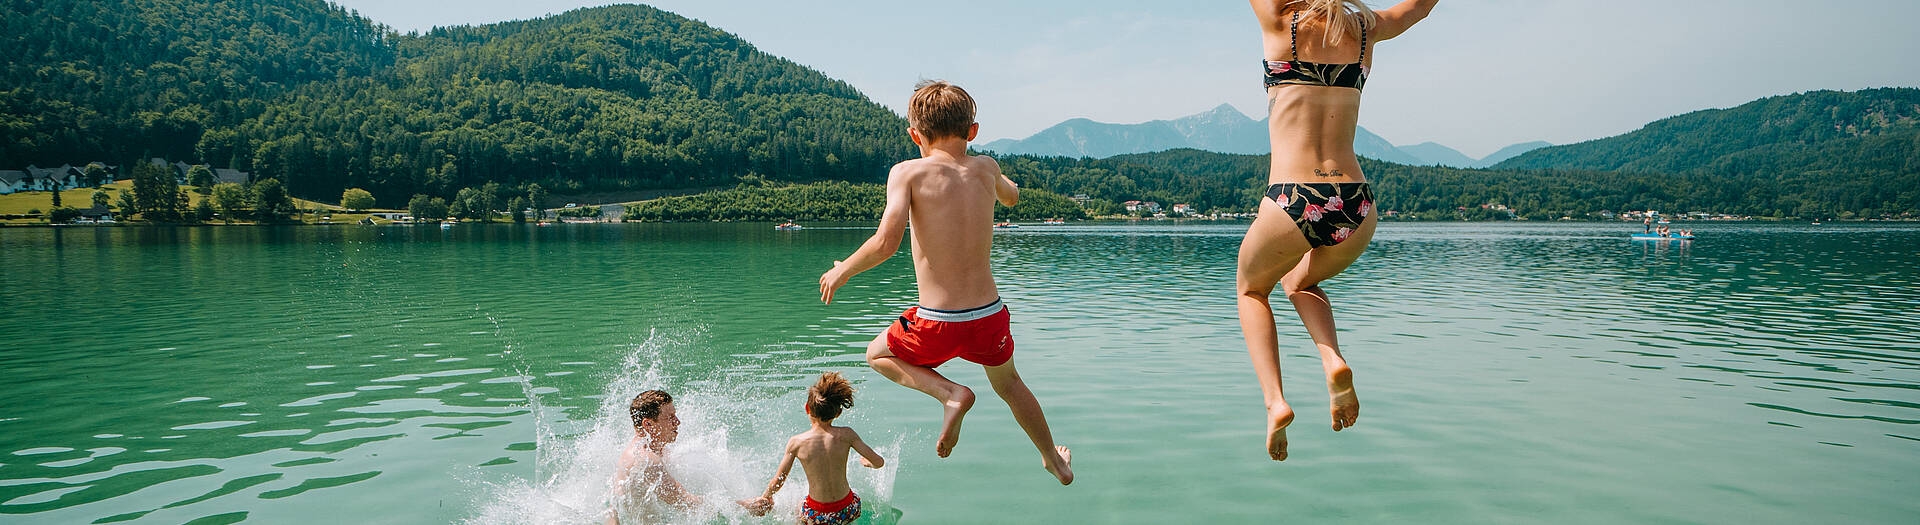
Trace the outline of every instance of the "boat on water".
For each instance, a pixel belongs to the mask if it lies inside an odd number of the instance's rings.
[[[1019,228],[1019,226],[1010,222],[1004,222],[1000,223],[996,223],[993,227],[996,229],[1015,229]]]
[[[774,229],[786,231],[803,230],[803,227],[797,224],[791,222],[787,222],[775,226]]]
[[[1684,241],[1693,240],[1695,237],[1691,235],[1666,235],[1646,233],[1631,234],[1631,239],[1635,241],[1658,241],[1677,240]]]
[[[1043,225],[1062,225],[1066,224],[1065,220],[1056,218],[1057,219],[1047,219],[1040,223]]]

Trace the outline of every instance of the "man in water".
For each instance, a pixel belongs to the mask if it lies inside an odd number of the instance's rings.
[[[1008,310],[999,299],[990,261],[995,201],[1012,207],[1018,201],[1018,189],[991,157],[969,155],[967,144],[977,136],[974,100],[960,87],[944,82],[926,82],[917,88],[908,105],[909,134],[923,156],[894,165],[886,183],[886,201],[878,231],[853,254],[820,277],[821,300],[830,303],[835,291],[857,274],[875,267],[896,252],[910,222],[913,231],[912,248],[920,306],[908,309],[894,324],[870,343],[867,353],[868,364],[892,381],[927,394],[942,403],[945,412],[936,447],[937,456],[947,457],[956,445],[963,417],[976,399],[972,390],[949,380],[933,369],[956,357],[982,365],[988,379],[1042,456],[1044,468],[1065,485],[1073,481],[1068,447],[1055,445],[1040,405],[1014,367]]]
[[[606,524],[619,525],[620,506],[635,492],[631,476],[638,471],[640,482],[637,488],[662,503],[685,509],[695,508],[701,504],[702,498],[686,491],[680,483],[672,477],[667,468],[666,446],[676,441],[680,424],[670,394],[661,390],[650,390],[637,395],[630,404],[629,412],[634,426],[635,434],[619,461],[614,484],[614,508],[609,510]],[[756,516],[763,515],[772,508],[771,498],[757,497],[735,502]]]

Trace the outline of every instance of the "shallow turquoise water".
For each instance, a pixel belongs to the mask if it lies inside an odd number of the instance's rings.
[[[1233,316],[1232,261],[1244,224],[1027,226],[997,238],[996,271],[1014,315],[1020,369],[1042,401],[1058,441],[1075,448],[1076,485],[1058,488],[1005,410],[986,387],[953,458],[932,456],[936,404],[865,369],[859,352],[915,295],[904,255],[857,279],[828,307],[814,300],[817,274],[869,234],[860,228],[775,232],[765,225],[634,225],[402,227],[0,229],[0,373],[0,522],[352,522],[397,523],[546,521],[584,514],[617,422],[602,403],[650,386],[674,389],[687,420],[683,481],[716,495],[746,497],[766,481],[784,437],[805,427],[797,392],[820,370],[842,370],[861,383],[857,406],[843,419],[887,453],[891,468],[854,478],[872,508],[906,523],[1395,521],[1440,522],[1910,522],[1920,511],[1913,492],[1920,461],[1920,226],[1699,224],[1702,240],[1682,245],[1627,242],[1623,226],[1575,224],[1386,224],[1359,265],[1328,285],[1364,408],[1356,429],[1332,433],[1313,348],[1288,311],[1279,312],[1289,398],[1300,413],[1287,463],[1264,460],[1261,404]],[[977,366],[942,369],[963,383],[985,386]],[[695,520],[744,519],[732,511]]]

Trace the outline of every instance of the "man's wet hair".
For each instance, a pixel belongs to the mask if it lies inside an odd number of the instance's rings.
[[[655,420],[660,414],[661,406],[672,402],[672,396],[663,390],[650,390],[641,393],[633,399],[630,405],[630,414],[633,424],[637,428],[641,426],[642,420]]]

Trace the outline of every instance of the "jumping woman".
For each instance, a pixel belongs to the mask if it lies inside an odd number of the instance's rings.
[[[1276,328],[1269,298],[1277,284],[1283,290],[1320,352],[1331,399],[1332,428],[1337,431],[1353,426],[1360,412],[1351,372],[1338,347],[1330,301],[1318,284],[1342,272],[1363,253],[1377,225],[1374,194],[1361,171],[1353,146],[1360,104],[1374,43],[1394,38],[1428,15],[1438,0],[1409,0],[1376,13],[1359,0],[1250,0],[1262,30],[1271,147],[1270,184],[1240,249],[1237,272],[1238,314],[1248,350],[1268,407],[1268,452],[1273,461],[1287,458],[1285,430],[1295,416],[1282,394]]]

